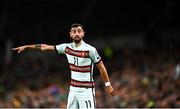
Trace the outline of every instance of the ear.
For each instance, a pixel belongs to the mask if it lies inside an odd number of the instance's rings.
[[[72,37],[71,34],[71,30],[69,33],[70,37]]]
[[[85,33],[83,30],[83,38],[85,34]]]

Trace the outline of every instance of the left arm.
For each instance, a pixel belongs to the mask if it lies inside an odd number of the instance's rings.
[[[102,60],[97,64],[96,65],[100,72],[101,76],[102,77],[104,82],[105,82],[106,89],[108,94],[111,96],[115,95],[114,94],[114,90],[111,84],[110,83],[109,77],[107,72],[106,68],[103,63]]]

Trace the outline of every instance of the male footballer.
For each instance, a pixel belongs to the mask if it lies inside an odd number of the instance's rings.
[[[106,89],[108,94],[112,97],[114,95],[114,91],[112,86],[111,85],[107,71],[98,53],[94,47],[84,42],[83,39],[85,33],[82,25],[77,23],[75,23],[71,25],[70,36],[74,42],[70,43],[65,43],[53,46],[53,45],[42,44],[26,45],[15,48],[12,48],[12,50],[17,50],[19,54],[20,53],[25,50],[28,49],[35,49],[43,51],[53,50],[57,51],[58,54],[64,54],[68,57],[67,58],[71,72],[70,89],[69,93],[68,98],[67,108],[82,109],[89,108],[94,109],[95,107],[95,83],[93,79],[93,68],[95,63],[100,72],[102,78],[105,84]]]

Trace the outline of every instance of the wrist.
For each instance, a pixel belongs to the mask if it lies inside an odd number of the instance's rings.
[[[27,46],[26,44],[24,47],[24,50],[29,48],[28,44]]]
[[[105,82],[105,86],[107,87],[112,85],[111,84],[108,80],[108,82]]]

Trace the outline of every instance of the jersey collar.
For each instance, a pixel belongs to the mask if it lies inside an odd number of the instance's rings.
[[[77,47],[76,47],[74,41],[72,44],[73,48],[79,48],[85,43],[82,39],[82,41],[81,44]]]

